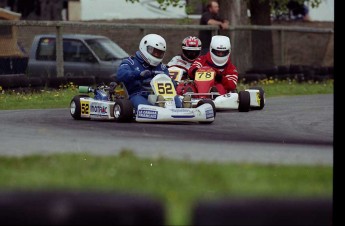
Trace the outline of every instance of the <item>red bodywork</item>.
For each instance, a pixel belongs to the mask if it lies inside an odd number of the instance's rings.
[[[209,94],[212,87],[217,87],[222,84],[216,84],[215,79],[216,74],[215,70],[208,66],[204,66],[200,68],[195,72],[195,79],[192,81],[187,81],[178,85],[176,89],[178,95],[183,95],[184,93],[192,91],[194,93],[201,93],[199,94],[205,93]],[[197,98],[210,98],[210,96],[208,95],[200,95],[196,96],[193,97]]]

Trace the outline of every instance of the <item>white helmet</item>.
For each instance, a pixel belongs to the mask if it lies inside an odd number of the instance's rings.
[[[146,62],[152,66],[156,66],[160,63],[161,63],[165,53],[166,49],[166,42],[164,38],[159,35],[155,34],[149,34],[145,36],[144,36],[141,41],[139,45],[139,49],[143,58]]]
[[[217,36],[213,36],[210,45],[210,52],[211,58],[214,64],[218,66],[223,66],[228,61],[231,51],[231,45],[229,37],[226,36],[216,35]]]

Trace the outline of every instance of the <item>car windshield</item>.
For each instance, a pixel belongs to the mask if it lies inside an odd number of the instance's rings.
[[[122,48],[115,43],[108,39],[103,39],[99,38],[101,39],[92,39],[86,40],[90,47],[95,53],[102,61],[108,61],[125,58],[129,56]]]

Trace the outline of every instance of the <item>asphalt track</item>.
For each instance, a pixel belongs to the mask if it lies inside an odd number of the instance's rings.
[[[68,152],[89,153],[99,155],[115,155],[124,149],[130,150],[139,156],[153,158],[161,157],[199,161],[238,162],[279,164],[333,165],[333,118],[334,108],[333,95],[309,95],[307,96],[298,96],[267,98],[265,108],[260,111],[252,111],[244,113],[236,111],[217,112],[217,116],[213,124],[183,123],[178,124],[150,123],[118,123],[107,121],[73,120],[68,109],[28,110],[6,110],[0,111],[0,155],[8,155],[17,156],[33,154],[46,154],[62,152]]]

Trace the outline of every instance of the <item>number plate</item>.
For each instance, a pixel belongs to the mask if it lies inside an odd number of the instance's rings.
[[[80,101],[81,107],[81,115],[89,116],[90,114],[90,106],[88,101]]]
[[[166,98],[173,98],[176,94],[176,92],[173,83],[168,81],[159,81],[154,83],[154,86],[157,93],[157,95],[161,95]]]
[[[169,76],[176,81],[181,81],[183,75],[183,71],[182,70],[178,70],[170,69],[169,72]]]
[[[197,71],[195,75],[195,80],[198,81],[210,81],[214,79],[215,73],[216,72],[210,71]]]

